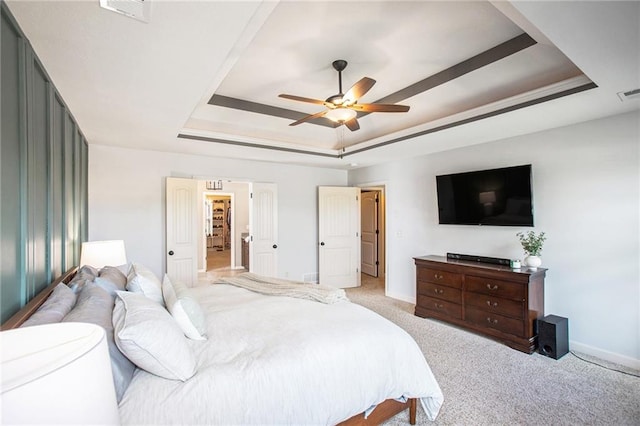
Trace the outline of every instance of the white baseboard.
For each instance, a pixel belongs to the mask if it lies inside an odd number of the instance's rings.
[[[385,292],[385,296],[398,300],[413,304],[415,305],[416,303],[416,298],[406,297],[405,295],[401,295],[389,292]]]
[[[634,369],[640,370],[640,359],[636,359],[631,357],[608,351],[574,341],[569,341],[570,349],[579,352],[621,365]],[[407,298],[406,296],[397,294],[387,293],[386,296],[395,299],[414,304],[416,303],[415,298]]]
[[[589,355],[611,362],[635,369],[640,370],[640,359],[636,359],[623,355],[615,353],[574,341],[570,341],[570,349],[579,352]]]

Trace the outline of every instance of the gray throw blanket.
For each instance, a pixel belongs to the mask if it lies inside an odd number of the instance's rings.
[[[251,273],[243,273],[238,275],[225,277],[217,279],[213,284],[228,284],[243,288],[252,291],[267,295],[284,296],[311,300],[327,304],[331,304],[343,301],[349,301],[344,290],[327,286],[261,276]]]

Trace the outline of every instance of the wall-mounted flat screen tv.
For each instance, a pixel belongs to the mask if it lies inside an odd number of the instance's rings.
[[[439,219],[439,224],[480,225],[511,226],[533,226],[533,212],[531,174],[531,165],[518,166],[436,176]]]

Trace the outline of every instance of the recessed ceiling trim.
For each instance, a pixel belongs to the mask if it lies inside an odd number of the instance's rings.
[[[410,139],[434,133],[513,111],[573,94],[599,87],[595,83],[590,82],[579,86],[509,106],[485,113],[480,114],[464,119],[449,123],[429,129],[413,133],[350,151],[346,151],[346,148],[335,150],[336,154],[324,153],[301,149],[265,145],[257,143],[237,141],[196,135],[192,135],[181,133],[176,136],[180,138],[240,146],[280,151],[319,156],[340,159],[348,156],[389,145]]]
[[[537,43],[533,38],[525,32],[511,39],[457,64],[382,98],[375,101],[375,103],[389,103],[393,104],[414,96],[455,79],[490,64],[512,55]],[[207,104],[288,119],[297,121],[309,114],[292,110],[226,96],[214,94]],[[327,119],[321,117],[305,122],[318,125],[335,128],[337,124]],[[371,113],[358,112],[358,119]]]
[[[180,133],[177,136],[178,138],[203,141],[208,142],[220,143],[230,145],[240,146],[254,148],[258,148],[295,153],[313,155],[332,158],[340,158],[340,156],[336,150],[336,154],[324,153],[307,150],[275,146],[249,142],[238,141],[195,135]]]
[[[421,136],[437,132],[451,128],[467,124],[484,119],[510,112],[548,101],[566,96],[588,90],[599,87],[595,83],[591,82],[574,88],[569,89],[531,100],[496,110],[453,122],[429,129],[403,136],[351,151],[345,152],[340,156],[343,157],[366,151]]]

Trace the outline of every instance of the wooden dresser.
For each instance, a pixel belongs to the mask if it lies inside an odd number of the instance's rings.
[[[526,267],[514,269],[505,266],[457,260],[439,256],[414,257],[416,268],[416,302],[415,315],[426,318],[435,318],[487,336],[523,352],[532,353],[537,347],[537,319],[544,317],[544,281],[546,269],[531,270]]]

